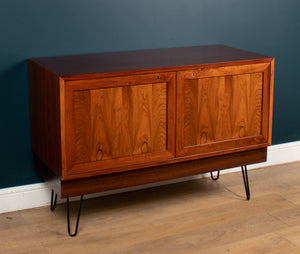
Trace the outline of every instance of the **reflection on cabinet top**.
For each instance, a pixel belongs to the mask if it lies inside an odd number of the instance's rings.
[[[247,61],[256,62],[262,62],[267,61],[270,57],[230,47],[222,45],[211,45],[209,46],[202,46],[175,48],[144,50],[95,54],[56,57],[40,58],[31,59],[31,61],[36,63],[48,70],[54,73],[58,76],[67,78],[72,76],[99,77],[115,75],[119,75],[122,71],[122,75],[137,74],[153,72],[153,70],[168,71],[175,71],[184,70],[208,66],[213,67],[228,65],[233,62],[240,62],[244,65]]]

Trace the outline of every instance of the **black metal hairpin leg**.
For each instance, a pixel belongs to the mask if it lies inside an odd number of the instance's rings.
[[[54,211],[56,207],[57,195],[58,194],[55,194],[54,203],[53,202],[54,190],[52,189],[51,195],[51,199],[50,210],[53,211]]]
[[[211,179],[215,181],[217,181],[219,179],[220,171],[219,169],[217,172],[217,177],[214,177],[212,172],[210,172],[211,176]]]
[[[77,235],[78,228],[80,216],[81,208],[83,197],[83,195],[81,195],[80,202],[78,210],[77,220],[76,221],[75,232],[73,233],[70,232],[70,220],[69,203],[69,198],[67,198],[67,216],[68,228],[68,232],[69,236],[73,237]]]
[[[248,177],[247,171],[247,167],[245,166],[241,166],[243,177],[245,189],[247,198],[247,200],[250,200],[250,191]]]

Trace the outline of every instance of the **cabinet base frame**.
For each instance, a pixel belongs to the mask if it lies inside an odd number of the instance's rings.
[[[267,148],[263,148],[253,150],[217,156],[195,160],[172,164],[135,170],[86,178],[67,181],[63,181],[58,177],[49,169],[35,155],[35,168],[37,172],[61,198],[66,198],[74,196],[78,196],[111,190],[124,188],[151,183],[168,180],[189,176],[215,171],[229,168],[242,166],[266,161],[267,157]]]

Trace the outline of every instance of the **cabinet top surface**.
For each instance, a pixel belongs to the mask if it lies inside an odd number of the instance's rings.
[[[208,46],[200,46],[176,48],[157,49],[107,53],[81,55],[65,56],[57,57],[37,58],[29,60],[38,64],[59,76],[63,77],[81,75],[102,73],[115,72],[121,72],[142,70],[151,69],[163,69],[176,67],[197,65],[212,64],[262,59],[270,58],[270,57],[222,45],[210,45]]]

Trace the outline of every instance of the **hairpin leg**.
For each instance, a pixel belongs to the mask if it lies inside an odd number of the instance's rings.
[[[211,179],[215,181],[217,181],[219,179],[220,171],[219,169],[217,172],[217,177],[214,177],[212,172],[210,172],[211,176]]]
[[[245,166],[241,166],[243,177],[245,189],[247,198],[247,200],[250,200],[250,191],[248,177],[247,171],[247,167]]]
[[[73,237],[77,235],[78,228],[80,216],[81,208],[83,197],[83,195],[81,195],[80,202],[78,210],[77,219],[76,221],[75,232],[73,233],[70,232],[70,220],[69,203],[69,198],[67,198],[67,218],[68,228],[68,232],[69,236]]]
[[[51,195],[51,199],[50,210],[53,211],[54,211],[56,207],[57,195],[58,194],[55,194],[54,203],[53,202],[54,190],[52,189]]]

